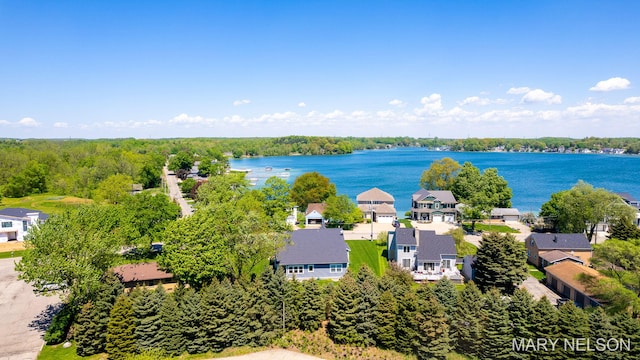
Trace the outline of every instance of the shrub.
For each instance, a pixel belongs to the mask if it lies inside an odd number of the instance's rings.
[[[45,342],[49,345],[58,344],[66,340],[66,336],[73,321],[75,313],[71,306],[65,305],[53,318],[51,324],[45,333],[44,338]]]

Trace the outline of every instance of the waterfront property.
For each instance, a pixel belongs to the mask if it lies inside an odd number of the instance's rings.
[[[331,279],[336,280],[341,278],[348,268],[350,248],[345,241],[342,229],[335,229],[321,228],[317,229],[302,229],[293,231],[288,244],[276,255],[275,268],[282,266],[288,278],[296,277],[298,279]]]
[[[557,253],[546,255],[544,254],[555,250],[559,250],[567,255],[563,258],[570,260],[574,258],[588,266],[592,255],[592,248],[584,233],[562,234],[564,233],[533,233],[525,239],[528,261],[532,264],[540,268],[558,261]]]
[[[589,276],[599,280],[604,277],[596,270],[580,264],[570,261],[564,261],[545,268],[547,285],[552,289],[566,298],[573,300],[576,305],[582,307],[597,306],[601,304],[586,288],[585,284],[580,280],[581,276]]]
[[[395,262],[401,267],[411,272],[413,278],[417,281],[437,281],[443,277],[447,277],[454,281],[461,281],[462,277],[456,266],[456,253],[455,240],[449,235],[436,235],[435,231],[425,230],[417,230],[414,228],[399,228],[394,231],[390,232],[388,246],[388,254],[389,260]]]
[[[445,190],[432,190],[420,189],[412,195],[412,205],[411,214],[413,220],[428,222],[455,222],[457,213],[456,206],[458,203],[451,191]]]
[[[307,207],[305,214],[305,225],[314,224],[323,224],[324,220],[323,214],[326,204],[324,203],[310,203]]]
[[[0,211],[0,243],[11,241],[24,241],[25,237],[33,226],[37,226],[45,221],[48,217],[48,215],[36,210],[21,208],[6,208],[1,210]]]
[[[396,210],[394,206],[395,201],[392,195],[375,187],[359,194],[358,194],[356,198],[358,206],[366,219],[371,219],[371,221],[381,223],[392,223],[396,218]]]
[[[634,208],[636,212],[636,216],[634,220],[634,222],[636,226],[640,226],[640,201],[634,198],[631,194],[625,192],[621,192],[616,194],[622,198],[622,199],[626,204]]]
[[[520,221],[520,211],[516,208],[495,208],[491,210],[490,217],[491,220],[496,220],[504,222],[509,221]]]

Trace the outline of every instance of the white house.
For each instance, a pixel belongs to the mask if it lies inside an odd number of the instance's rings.
[[[45,221],[48,217],[48,215],[36,210],[32,210],[23,208],[7,208],[0,210],[0,243],[11,241],[23,241],[31,228]]]

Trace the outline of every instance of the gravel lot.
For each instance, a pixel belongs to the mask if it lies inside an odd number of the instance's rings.
[[[21,360],[36,359],[44,343],[42,336],[60,302],[58,297],[35,296],[30,284],[17,280],[17,274],[14,270],[14,261],[20,261],[18,257],[8,259],[0,259],[0,360]]]

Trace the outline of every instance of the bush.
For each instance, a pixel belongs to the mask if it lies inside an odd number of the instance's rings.
[[[45,333],[44,337],[44,341],[49,345],[57,344],[61,343],[66,340],[66,336],[72,323],[74,319],[75,312],[71,306],[65,305],[53,318],[51,324]]]

